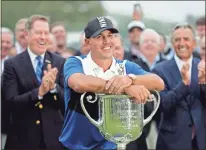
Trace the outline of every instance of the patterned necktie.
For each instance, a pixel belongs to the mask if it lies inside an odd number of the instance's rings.
[[[37,62],[36,71],[35,73],[38,81],[40,85],[41,82],[42,76],[42,65],[43,67],[42,61],[42,57],[41,56],[37,56],[36,59]]]
[[[192,141],[194,138],[196,134],[195,129],[195,127],[193,123],[192,130]]]

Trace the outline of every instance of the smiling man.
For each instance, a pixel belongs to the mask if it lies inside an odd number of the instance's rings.
[[[161,90],[164,88],[164,83],[157,75],[146,72],[140,67],[132,62],[115,60],[113,56],[113,51],[115,47],[115,39],[114,34],[119,32],[113,26],[112,21],[104,17],[96,17],[88,23],[85,29],[85,41],[90,47],[90,52],[88,55],[79,57],[70,57],[64,65],[65,89],[65,119],[62,133],[59,139],[66,149],[115,149],[116,145],[103,137],[97,127],[92,124],[84,114],[80,105],[80,98],[82,93],[86,92],[118,94],[125,93],[133,97],[136,102],[141,103],[145,103],[150,94],[148,90],[152,89]],[[87,109],[91,116],[98,118],[98,105],[94,104],[87,107]]]
[[[16,56],[5,61],[5,68],[3,74],[3,85],[2,92],[4,95],[4,99],[9,110],[7,115],[11,118],[11,122],[6,145],[6,149],[60,149],[61,145],[58,141],[57,137],[59,136],[63,122],[63,116],[60,110],[63,106],[63,67],[65,60],[57,55],[46,51],[47,49],[49,38],[49,21],[47,17],[39,15],[33,15],[26,21],[26,32],[28,39],[28,45],[27,50]]]
[[[161,122],[157,143],[157,150],[174,149],[206,149],[206,138],[205,119],[204,108],[201,102],[200,97],[200,88],[198,84],[198,69],[201,69],[203,67],[197,68],[200,60],[193,57],[192,54],[195,48],[196,44],[195,37],[195,33],[192,27],[186,23],[176,25],[172,32],[171,41],[175,51],[175,55],[173,59],[159,64],[153,71],[160,76],[164,80],[165,84],[165,88],[160,94],[161,98],[160,109],[163,115]]]
[[[28,19],[29,18],[22,18],[19,20],[18,21],[15,26],[15,34],[16,40],[15,47],[17,51],[17,54],[21,53],[21,52],[25,51],[28,45],[28,40],[25,33],[25,25]]]

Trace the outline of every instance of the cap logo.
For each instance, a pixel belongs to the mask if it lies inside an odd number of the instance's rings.
[[[105,21],[104,17],[97,17],[98,20],[101,28],[107,27],[106,21]]]

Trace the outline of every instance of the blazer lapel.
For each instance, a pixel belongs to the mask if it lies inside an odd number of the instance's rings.
[[[171,70],[170,68],[170,74],[173,80],[175,85],[177,85],[182,79],[182,77],[178,67],[174,58],[172,58],[170,65]],[[190,99],[186,98],[185,100],[187,107],[190,107],[190,103],[191,105]]]
[[[198,70],[197,65],[198,67],[198,62],[194,60],[194,57],[192,63],[191,78],[191,82],[190,86],[192,90],[192,94],[198,96],[199,98],[199,92],[200,94],[198,83]],[[194,100],[193,98],[193,101],[191,101],[192,104]]]
[[[171,76],[175,84],[178,84],[182,79],[182,77],[178,67],[174,58],[173,58],[169,61],[171,61],[170,66],[168,66],[168,71],[170,72],[170,76]]]
[[[38,83],[35,72],[33,68],[33,66],[29,55],[27,50],[25,51],[24,51],[20,58],[20,66],[21,64],[20,70],[22,78],[22,81],[26,88],[31,89],[38,87]]]

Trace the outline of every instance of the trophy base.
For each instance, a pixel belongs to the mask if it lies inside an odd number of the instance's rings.
[[[117,143],[117,150],[126,150],[126,144],[124,143]]]

